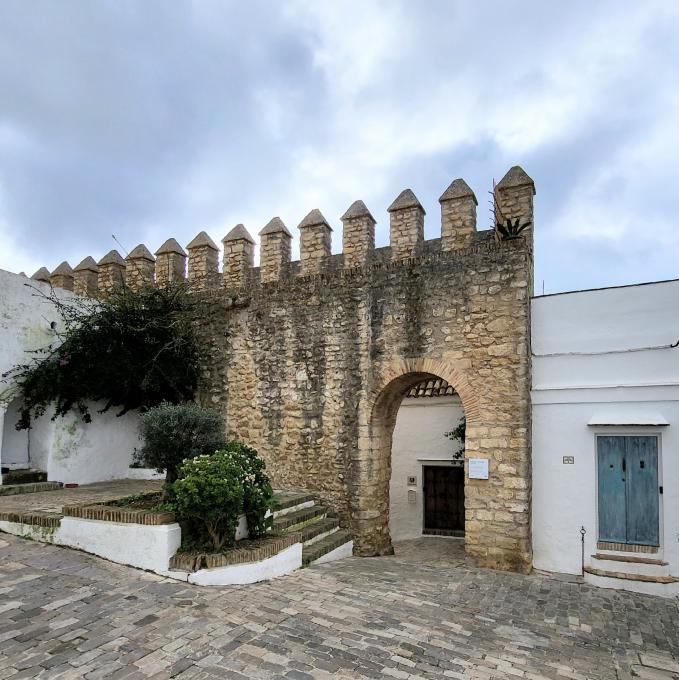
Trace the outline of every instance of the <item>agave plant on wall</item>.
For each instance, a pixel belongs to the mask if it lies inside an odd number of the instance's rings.
[[[503,225],[500,221],[496,222],[495,228],[501,240],[509,240],[518,238],[524,230],[531,225],[530,221],[525,222],[521,225],[520,218],[516,218],[513,222],[511,218],[506,218]]]
[[[497,195],[497,191],[495,181],[493,181],[493,189],[490,193],[492,197],[491,210],[494,224],[494,228],[499,239],[503,241],[507,240],[511,240],[519,238],[524,230],[531,226],[532,222],[528,221],[521,223],[521,218],[512,219],[504,216],[501,210]]]

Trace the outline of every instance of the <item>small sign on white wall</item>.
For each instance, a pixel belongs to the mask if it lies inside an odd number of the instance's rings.
[[[468,476],[471,479],[489,479],[489,468],[488,459],[472,458],[469,459]]]

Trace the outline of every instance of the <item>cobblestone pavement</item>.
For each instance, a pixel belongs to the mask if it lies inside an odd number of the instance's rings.
[[[151,480],[116,480],[109,482],[103,482],[80,486],[76,488],[64,488],[57,490],[4,496],[0,496],[0,512],[33,513],[61,514],[63,506],[71,504],[99,503],[141,493],[147,491],[161,491],[164,482]]]
[[[546,578],[480,570],[465,566],[429,566],[426,562],[440,560],[451,543],[396,547],[401,556],[382,558],[351,558],[307,569],[267,583],[239,587],[201,588],[127,568],[75,551],[0,534],[0,678],[50,678],[288,678],[294,680],[317,678],[528,678],[653,679],[679,677],[679,613],[677,601],[595,588]]]

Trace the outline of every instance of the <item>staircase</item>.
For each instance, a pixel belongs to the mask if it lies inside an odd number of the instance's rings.
[[[594,585],[612,588],[620,588],[650,594],[673,597],[679,594],[679,576],[671,575],[669,564],[656,554],[641,554],[614,552],[598,552],[591,556],[589,565],[585,567],[585,580]]]
[[[277,491],[278,506],[274,513],[273,528],[274,532],[283,534],[296,533],[300,535],[303,546],[303,566],[309,566],[315,563],[321,563],[350,556],[353,550],[353,542],[348,532],[340,528],[339,519],[324,505],[319,505],[313,495],[305,492]]]
[[[62,488],[62,484],[58,482],[47,482],[47,473],[32,469],[16,469],[7,471],[1,475],[0,496],[13,495],[54,490]]]

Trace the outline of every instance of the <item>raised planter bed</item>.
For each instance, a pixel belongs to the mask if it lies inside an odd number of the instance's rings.
[[[195,585],[207,586],[212,585],[237,585],[248,584],[266,580],[291,573],[302,566],[303,547],[298,533],[289,535],[268,537],[254,541],[243,541],[246,545],[240,546],[219,554],[201,554],[182,553],[176,554],[170,561],[170,570],[167,575],[184,580]]]

